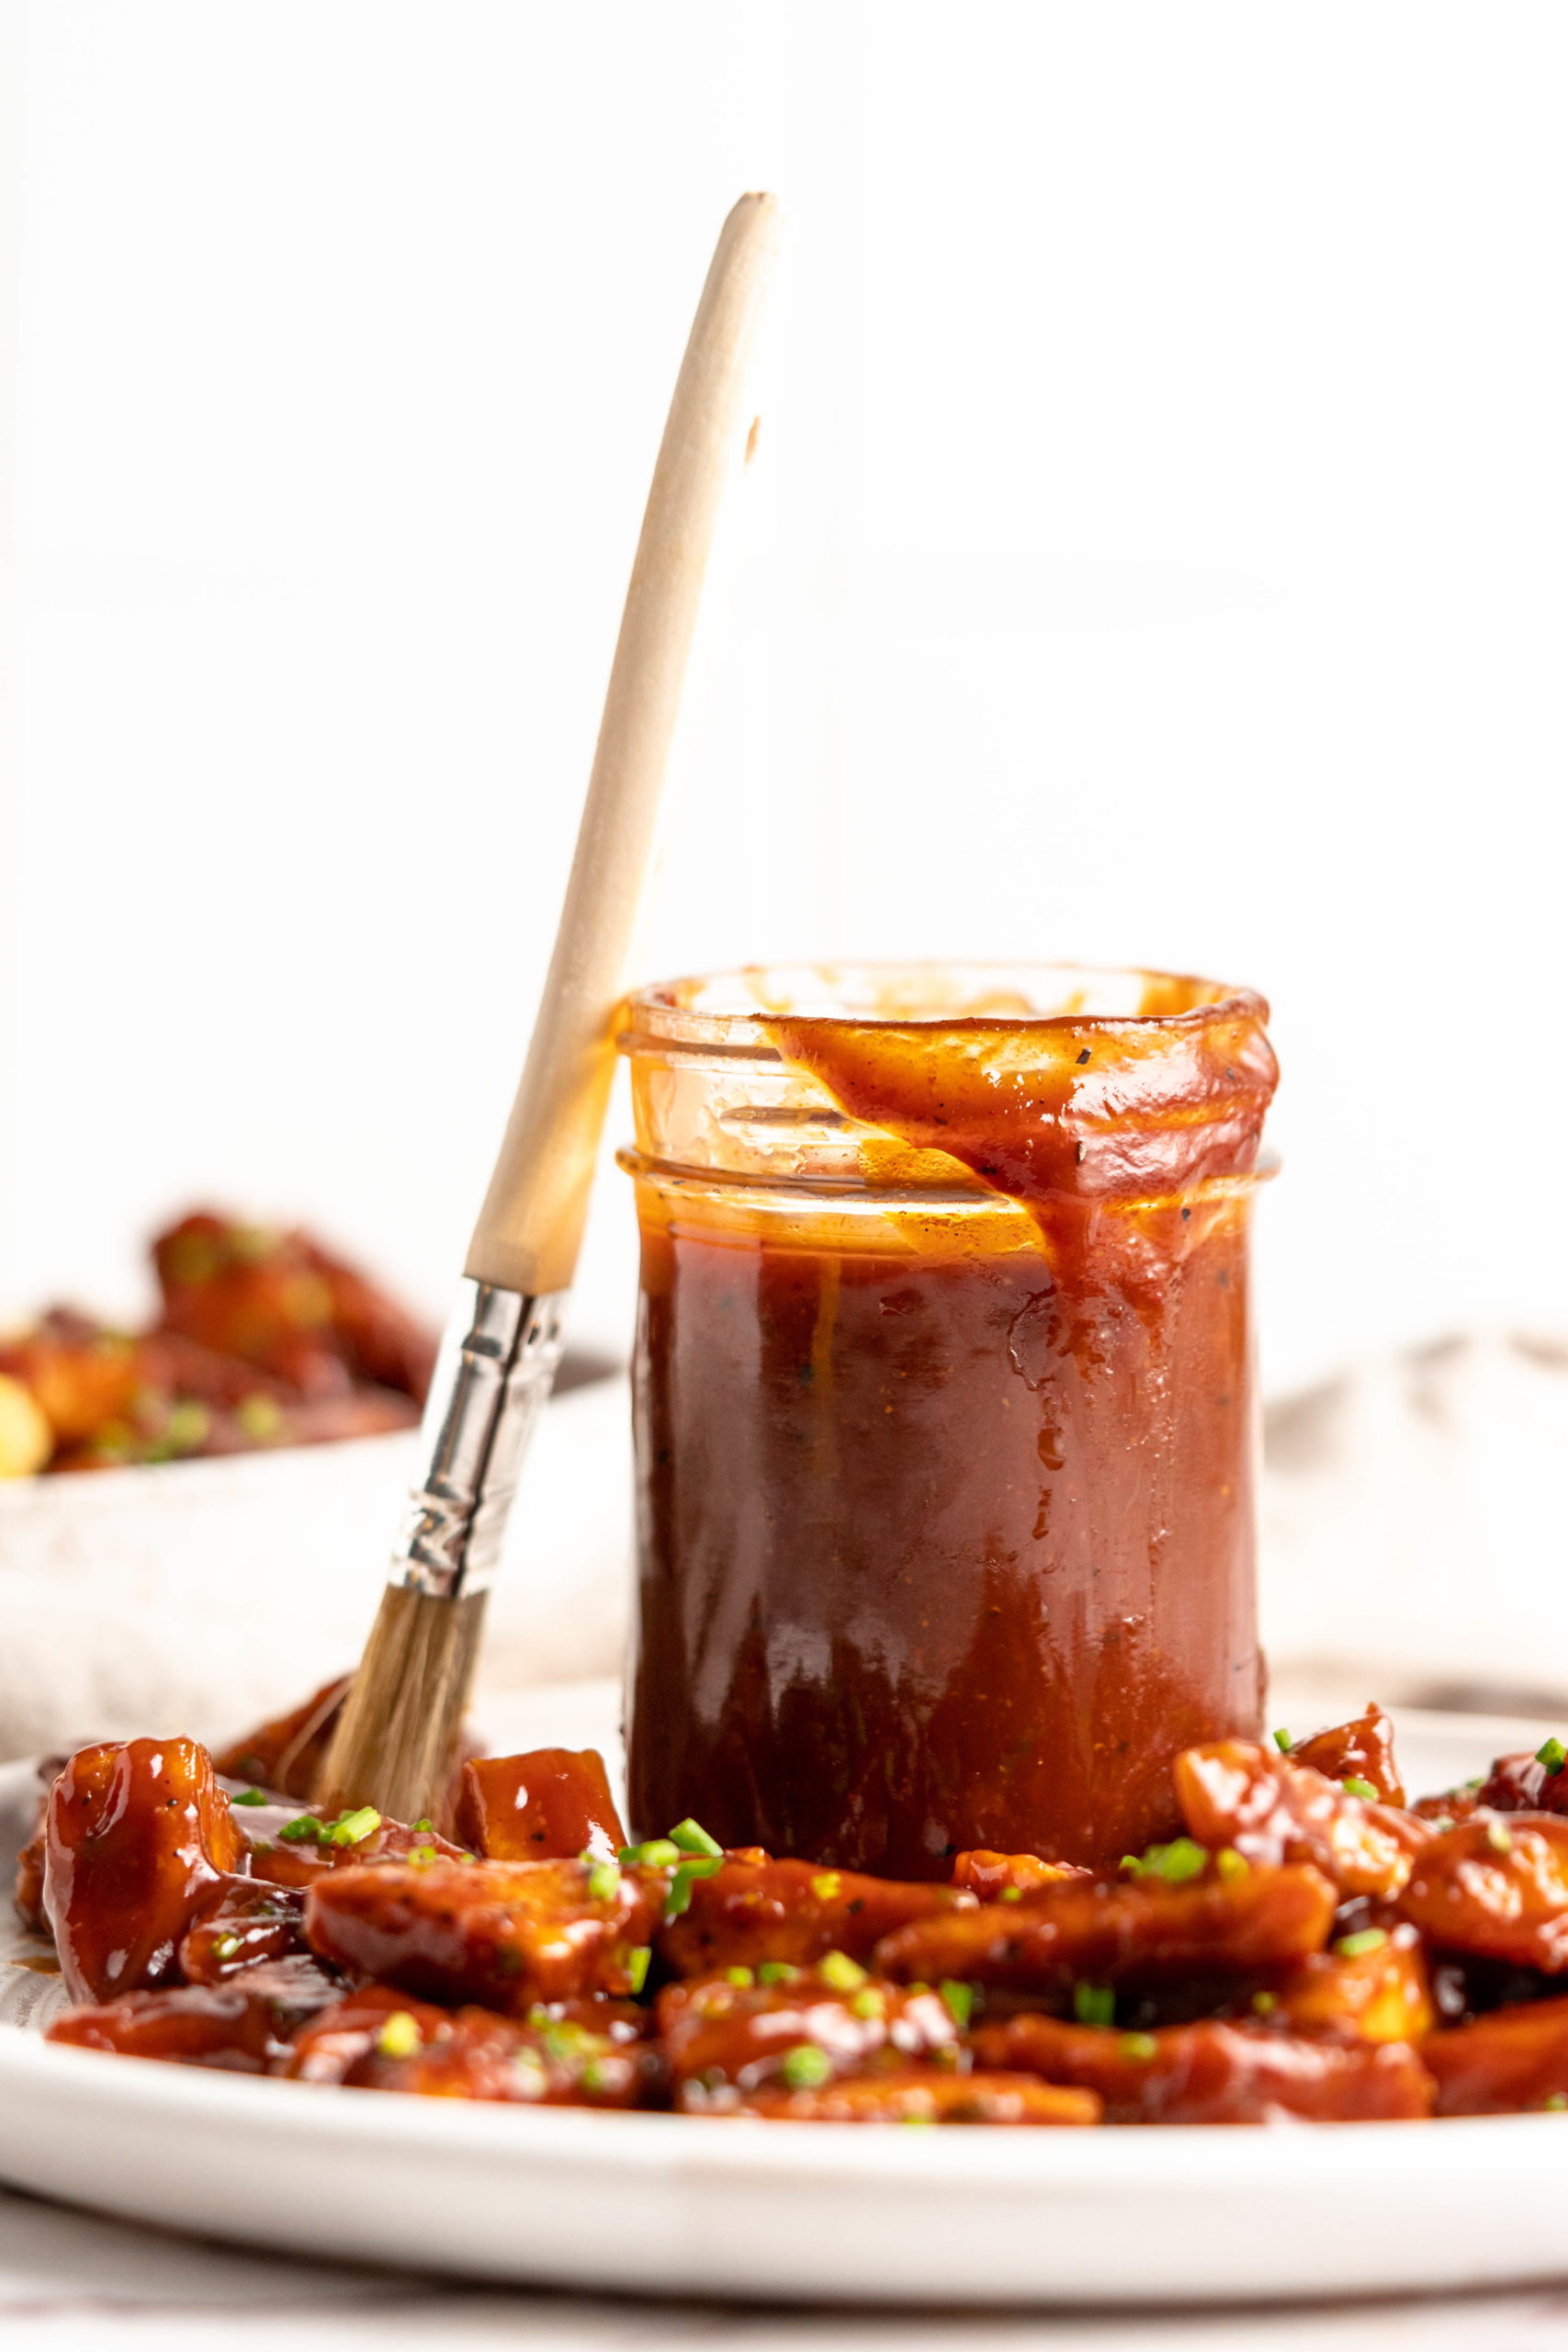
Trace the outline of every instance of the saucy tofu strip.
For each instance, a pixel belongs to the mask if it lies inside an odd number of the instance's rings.
[[[1287,2116],[1320,2121],[1419,2119],[1432,2112],[1436,2086],[1407,2043],[1341,2043],[1269,2031],[1266,2028],[1208,2020],[1146,2032],[1121,2032],[1031,2013],[980,2030],[975,2036],[976,2063],[982,2067],[1036,2072],[1053,2083],[1089,2089],[1101,2100],[1107,2120],[1124,2123],[1248,2123]]]
[[[1028,1894],[1016,1905],[995,1904],[916,1921],[884,1937],[874,1949],[876,1967],[896,1981],[955,1979],[1038,1995],[1068,1993],[1076,1984],[1221,1969],[1254,1973],[1289,1967],[1325,1946],[1337,1901],[1330,1882],[1309,1865],[1173,1884],[1157,1880],[1115,1884],[1071,1882]]]
[[[396,1862],[333,1872],[316,1881],[306,1898],[305,1931],[312,1951],[338,1967],[398,1984],[425,1997],[479,2003],[503,2014],[520,2013],[540,2001],[587,1994],[620,1996],[639,1992],[646,1978],[653,1932],[662,1912],[669,1883],[661,1873],[577,1860],[518,1863],[435,1860],[424,1867]]]

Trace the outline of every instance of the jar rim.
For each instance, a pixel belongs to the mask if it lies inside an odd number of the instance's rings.
[[[744,966],[644,984],[626,999],[630,1025],[618,1041],[624,1052],[669,1043],[770,1052],[772,1023],[827,1021],[1003,1035],[1078,1029],[1178,1032],[1205,1025],[1217,1017],[1268,1022],[1268,1001],[1250,988],[1145,967],[969,959],[866,959]]]

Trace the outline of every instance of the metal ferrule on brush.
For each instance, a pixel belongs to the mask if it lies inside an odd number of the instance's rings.
[[[393,1554],[389,1583],[450,1600],[488,1589],[497,1570],[507,1517],[533,1426],[549,1396],[560,1355],[564,1292],[531,1295],[466,1278],[442,1342],[422,1424],[420,1466]]]

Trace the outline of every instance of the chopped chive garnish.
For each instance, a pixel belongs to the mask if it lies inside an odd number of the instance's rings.
[[[381,1828],[382,1817],[375,1808],[365,1806],[341,1815],[330,1827],[330,1840],[334,1846],[346,1847],[363,1842]]]
[[[723,1849],[697,1822],[689,1817],[677,1824],[669,1833],[669,1841],[687,1855],[722,1856]]]
[[[1376,1801],[1378,1794],[1375,1786],[1362,1778],[1352,1776],[1341,1780],[1341,1786],[1345,1792],[1359,1799]]]
[[[827,2051],[818,2044],[806,2042],[795,2046],[784,2053],[781,2070],[784,2081],[791,2089],[808,2089],[819,2087],[832,2078],[833,2064]]]
[[[818,1901],[827,1904],[836,1901],[841,1894],[842,1885],[841,1875],[834,1871],[817,1874],[811,1881],[811,1892]]]
[[[1389,1939],[1387,1931],[1381,1928],[1372,1927],[1343,1936],[1335,1942],[1333,1949],[1341,1958],[1353,1959],[1383,1947]]]
[[[164,1433],[165,1441],[171,1449],[179,1453],[189,1452],[204,1442],[210,1430],[212,1418],[207,1408],[195,1399],[183,1399],[176,1402],[169,1411]]]
[[[1544,1766],[1549,1776],[1555,1777],[1561,1773],[1568,1760],[1568,1749],[1561,1740],[1552,1736],[1536,1751],[1536,1759]]]
[[[618,1863],[612,1860],[597,1861],[589,1871],[587,1890],[590,1899],[596,1903],[607,1903],[615,1898],[622,1886],[622,1872]]]
[[[624,1867],[674,1867],[682,1859],[681,1850],[670,1838],[647,1840],[639,1845],[619,1849],[616,1859]]]
[[[1022,1901],[1022,1890],[1015,1885],[1009,1885],[1000,1890],[998,1900],[1004,1903],[1018,1903]]]
[[[408,2058],[416,2053],[423,2044],[418,2024],[412,2014],[405,2010],[396,2010],[387,2018],[377,2039],[377,2048],[380,2054],[394,2059]]]
[[[260,1393],[243,1398],[235,1412],[243,1432],[254,1441],[264,1442],[277,1435],[283,1425],[282,1412],[276,1399]]]
[[[1219,1850],[1215,1858],[1217,1873],[1224,1883],[1235,1883],[1249,1875],[1250,1866],[1245,1857],[1233,1847],[1225,1847]]]
[[[233,1795],[231,1801],[231,1804],[250,1807],[265,1806],[269,1801],[266,1795],[257,1788],[251,1787]]]
[[[849,2005],[852,2014],[862,2019],[869,2019],[885,2016],[886,2007],[886,1996],[879,1987],[868,1984],[852,1996]]]
[[[644,1946],[626,1949],[623,1963],[628,1983],[628,1990],[634,1996],[640,1995],[645,1985],[651,1959],[651,1947]]]
[[[1543,2110],[1552,2112],[1561,2112],[1568,2109],[1568,2094],[1561,2090],[1551,2094],[1542,2102]]]
[[[664,1906],[663,1918],[667,1923],[684,1914],[691,1905],[694,1883],[714,1876],[724,1863],[721,1853],[716,1856],[700,1855],[684,1858],[675,1869]]]
[[[939,1987],[940,1997],[960,2032],[967,2029],[974,2005],[974,1989],[968,1983],[949,1979],[942,1982]]]
[[[1151,1875],[1178,1885],[1201,1874],[1209,1860],[1209,1850],[1188,1837],[1180,1837],[1169,1843],[1151,1846],[1141,1857],[1123,1856],[1121,1868],[1130,1870],[1138,1880]]]
[[[748,1966],[738,1964],[726,1969],[726,1981],[731,1985],[739,1988],[748,1988],[752,1986],[755,1981],[753,1971]]]
[[[345,1847],[362,1842],[381,1827],[382,1816],[373,1808],[367,1806],[343,1813],[330,1824],[310,1814],[303,1814],[282,1826],[278,1834],[284,1841],[293,1843],[313,1842]]]
[[[1275,1730],[1272,1735],[1275,1745],[1281,1753],[1289,1754],[1293,1745],[1290,1733],[1282,1727]]]
[[[1505,1822],[1500,1819],[1495,1818],[1487,1822],[1485,1834],[1488,1846],[1500,1854],[1508,1854],[1513,1849],[1513,1835]]]
[[[1435,1817],[1432,1826],[1436,1834],[1442,1835],[1451,1830],[1455,1825],[1452,1815],[1444,1815]]]
[[[409,1865],[420,1869],[427,1869],[436,1862],[438,1856],[435,1847],[431,1844],[421,1844],[410,1849],[404,1859]]]
[[[1157,1851],[1155,1866],[1156,1874],[1172,1883],[1181,1883],[1201,1873],[1208,1861],[1208,1850],[1201,1845],[1187,1838],[1179,1838]]]
[[[218,1939],[213,1947],[214,1957],[221,1962],[232,1958],[240,1950],[242,1939],[238,1934],[228,1933]]]
[[[867,1981],[867,1971],[841,1951],[830,1951],[818,1962],[818,1973],[822,1981],[832,1990],[847,1993],[857,1989]]]
[[[788,1962],[775,1960],[761,1962],[757,1969],[758,1983],[766,1986],[790,1983],[795,1980],[799,1973],[797,1967]]]
[[[423,1817],[408,1825],[410,1829],[416,1834],[434,1834],[434,1825],[429,1817]]]
[[[1110,1985],[1080,1982],[1074,1985],[1073,2002],[1075,2017],[1079,2023],[1101,2027],[1111,2027],[1114,2018],[1114,1992]]]
[[[1251,2003],[1255,2014],[1265,2017],[1271,2014],[1279,2007],[1279,1996],[1270,1990],[1261,1989],[1254,1993]]]
[[[1142,2064],[1152,2062],[1158,2055],[1158,2046],[1154,2035],[1145,2032],[1122,2034],[1119,2045],[1120,2054],[1131,2062]]]

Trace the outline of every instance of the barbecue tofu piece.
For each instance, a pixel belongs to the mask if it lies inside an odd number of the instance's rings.
[[[50,1792],[45,1823],[44,1911],[54,1936],[66,1988],[73,2001],[104,2001],[124,1993],[178,1981],[178,1945],[197,1917],[218,1901],[227,1877],[239,1869],[243,1845],[205,1748],[190,1739],[142,1739],[86,1747],[69,1758]]]
[[[556,2019],[541,2007],[522,2020],[471,2005],[452,2011],[412,1998],[397,1987],[375,1984],[349,1995],[311,2020],[296,2037],[286,2072],[302,2081],[485,2101],[622,2108],[649,2104],[662,2094],[663,2071],[658,2052],[646,2042],[624,2041],[577,2018]]]
[[[1156,1876],[1113,1884],[1077,1882],[1043,1889],[1013,1905],[999,1902],[968,1912],[918,1921],[885,1937],[875,1950],[875,1966],[897,1982],[969,1981],[1039,1996],[1062,1995],[1079,1983],[1103,1984],[1217,1970],[1244,1974],[1292,1966],[1325,1945],[1337,1898],[1327,1879],[1308,1866],[1171,1883]]]
[[[456,1830],[461,1843],[489,1860],[514,1861],[576,1858],[589,1853],[596,1860],[611,1860],[628,1843],[610,1791],[604,1761],[598,1751],[544,1748],[508,1758],[469,1759],[463,1768]]]
[[[1175,1758],[1172,1770],[1179,1803],[1191,1838],[1209,1848],[1229,1848],[1258,1867],[1312,1862],[1348,1896],[1393,1897],[1406,1883],[1416,1855],[1431,1833],[1426,1823],[1368,1794],[1370,1781],[1349,1788],[1293,1758],[1244,1741],[1225,1740],[1186,1750]]]
[[[533,2004],[595,1993],[621,1996],[640,1991],[669,1885],[668,1872],[573,1860],[517,1863],[436,1860],[424,1866],[394,1862],[331,1871],[315,1879],[306,1899],[306,1935],[312,1951],[335,1964],[446,2003],[475,2002],[510,2015],[524,2015]]]
[[[693,2113],[734,2112],[757,2090],[819,2087],[832,2079],[872,2072],[905,2073],[922,2059],[956,2065],[962,2048],[954,2007],[937,1991],[916,1992],[874,1978],[846,1955],[836,1951],[810,1969],[767,1962],[757,1971],[742,1966],[666,1986],[658,1998],[657,2019],[679,2106]]]
[[[1541,2109],[1560,2110],[1568,2106],[1568,1996],[1514,2004],[1487,2013],[1467,2024],[1430,2034],[1422,2045],[1422,2057],[1438,2083],[1437,2112],[1440,2115],[1468,2115]]]
[[[659,1953],[674,1974],[687,1976],[723,1967],[782,1962],[806,1966],[836,1951],[863,1963],[881,1939],[908,1923],[976,1909],[975,1896],[964,1891],[937,1884],[894,1882],[798,1861],[731,1852],[716,1873],[693,1884],[688,1906],[661,1931]]]
[[[291,2035],[304,2021],[340,1999],[342,1985],[306,1955],[254,1966],[221,1983],[136,1992],[109,2002],[70,2008],[53,2021],[46,2036],[51,2041],[115,2053],[247,2073],[273,2072],[288,2053]]]
[[[1214,2019],[1134,2033],[1032,2013],[978,2028],[973,2037],[977,2066],[1036,2073],[1051,2082],[1093,2091],[1104,2103],[1105,2120],[1115,2123],[1255,2123],[1288,2116],[1317,2120],[1409,2120],[1431,2113],[1435,2086],[1409,2044],[1314,2041]]]
[[[1320,1733],[1287,1750],[1292,1763],[1308,1767],[1340,1785],[1348,1780],[1359,1780],[1371,1789],[1377,1800],[1396,1808],[1405,1807],[1405,1792],[1394,1758],[1393,1725],[1384,1710],[1371,1702],[1361,1716]]]
[[[1551,1975],[1568,1972],[1568,1820],[1558,1815],[1480,1813],[1429,1839],[1399,1900],[1399,1909],[1438,1950],[1540,1970]]]
[[[1094,1873],[1077,1865],[1048,1862],[1030,1853],[1009,1854],[983,1849],[960,1852],[954,1860],[951,1883],[974,1894],[978,1902],[1011,1901],[1045,1886],[1074,1881],[1089,1881]]]

